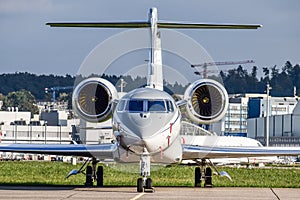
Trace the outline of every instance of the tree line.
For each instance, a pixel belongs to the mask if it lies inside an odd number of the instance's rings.
[[[265,93],[267,82],[271,85],[272,88],[270,92],[271,96],[294,96],[294,88],[296,88],[296,95],[300,96],[300,68],[299,63],[293,66],[289,60],[281,68],[281,69],[276,66],[270,67],[262,67],[263,76],[259,78],[257,77],[258,71],[258,66],[253,66],[250,74],[249,72],[240,65],[235,69],[229,70],[228,73],[220,72],[220,75],[229,94],[248,93]]]
[[[293,96],[295,91],[296,95],[300,96],[300,68],[299,64],[293,65],[288,60],[280,69],[276,65],[272,67],[262,67],[263,75],[258,77],[258,66],[253,66],[250,73],[245,69],[241,65],[226,72],[221,71],[218,77],[212,77],[210,78],[222,79],[223,83],[229,94],[250,93],[265,93],[267,83],[270,83],[272,89],[270,92],[271,96]],[[19,111],[29,109],[34,113],[38,110],[29,106],[30,104],[39,101],[52,101],[52,93],[51,89],[48,93],[45,92],[45,88],[62,87],[73,86],[75,81],[77,82],[87,77],[66,75],[62,76],[50,74],[51,75],[38,75],[25,72],[18,72],[10,74],[0,74],[0,98],[4,103],[4,109],[10,107],[16,107],[21,103],[30,108],[19,108]],[[145,86],[147,83],[146,77],[117,76],[115,75],[103,75],[101,76],[94,74],[89,75],[95,78],[95,76],[105,78],[115,85],[118,91],[120,91],[120,79],[122,78],[126,84],[123,89],[123,91],[127,92],[139,87]],[[176,82],[172,84],[164,82],[164,89],[171,94],[183,94],[187,86],[184,86]],[[56,91],[56,96],[58,101],[62,100],[71,102],[72,90],[63,90]]]

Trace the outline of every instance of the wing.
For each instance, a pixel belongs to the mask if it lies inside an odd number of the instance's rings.
[[[114,152],[115,152],[117,148],[117,144],[105,144],[93,145],[71,144],[65,144],[67,145],[61,144],[0,144],[0,151],[5,152],[9,152],[30,153],[39,154],[62,155],[91,157],[95,157],[103,159],[113,159]]]
[[[200,159],[225,158],[234,158],[247,157],[268,156],[296,156],[300,155],[300,147],[231,147],[203,146],[187,145],[183,145],[183,159],[186,160]]]

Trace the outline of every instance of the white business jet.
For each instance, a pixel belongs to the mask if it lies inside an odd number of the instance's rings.
[[[117,162],[139,162],[141,178],[137,178],[137,191],[142,192],[146,190],[152,191],[152,181],[150,177],[150,163],[157,163],[169,164],[179,163],[183,160],[196,160],[202,167],[195,167],[195,186],[201,186],[201,180],[204,180],[204,186],[211,186],[211,168],[206,166],[210,163],[208,159],[215,158],[248,157],[259,156],[288,155],[300,155],[300,148],[275,148],[253,147],[226,147],[187,145],[181,143],[180,131],[182,122],[179,107],[185,105],[187,114],[192,121],[203,124],[216,122],[224,116],[228,105],[228,96],[224,87],[216,81],[208,79],[201,79],[194,82],[186,89],[183,100],[175,102],[173,98],[163,90],[162,56],[160,35],[159,28],[188,29],[256,29],[262,26],[260,25],[213,24],[203,23],[158,22],[157,8],[150,8],[148,21],[142,22],[72,23],[46,23],[52,27],[74,27],[97,28],[150,28],[151,46],[149,57],[150,61],[146,87],[136,89],[119,98],[115,86],[108,81],[101,78],[89,78],[84,80],[75,87],[73,95],[73,107],[78,115],[83,119],[90,122],[101,122],[107,120],[112,120],[116,142],[109,144],[88,145],[80,144],[64,145],[42,144],[0,144],[0,151],[80,156],[90,157],[92,161],[92,166],[86,166],[86,184],[91,185],[93,181],[97,181],[98,186],[103,186],[103,169],[100,165],[96,170],[96,163],[104,159],[113,159]],[[81,172],[83,168],[79,170],[72,170],[68,176]],[[225,173],[221,172],[218,174],[229,176]]]

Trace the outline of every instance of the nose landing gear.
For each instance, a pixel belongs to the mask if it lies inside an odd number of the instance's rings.
[[[140,175],[143,177],[137,179],[137,192],[154,192],[154,188],[152,186],[152,179],[146,177],[150,176],[150,166],[151,164],[150,159],[150,155],[146,148],[144,148],[143,152],[140,156]]]

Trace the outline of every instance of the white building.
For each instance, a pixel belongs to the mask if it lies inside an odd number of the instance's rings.
[[[108,120],[104,122],[99,123],[95,123],[87,122],[83,120],[80,120],[79,131],[80,134],[79,134],[81,142],[87,144],[94,144],[107,143],[111,143],[111,142],[113,138],[113,133],[111,120]]]
[[[11,123],[14,124],[16,122],[29,124],[31,119],[31,113],[29,112],[20,112],[12,111],[14,112],[6,111],[0,111],[0,124],[5,125],[10,125]]]
[[[246,97],[242,97],[234,98],[234,97],[229,99],[229,104],[227,112],[224,119],[223,118],[224,128],[224,135],[246,136],[247,132],[247,127],[248,107],[248,98]]]
[[[269,116],[269,142],[270,146],[300,146],[300,103],[298,102],[293,110],[294,111],[290,114],[277,115]],[[266,117],[260,117],[256,118],[252,118],[247,120],[248,126],[248,137],[250,137],[259,140],[261,143],[266,144]],[[291,105],[287,105],[287,107],[289,106]]]
[[[296,106],[298,101],[298,97],[269,97],[269,115],[273,116],[274,115],[278,115],[291,114]],[[266,96],[262,97],[254,97],[250,98],[249,103],[249,118],[261,117],[265,117],[267,113],[267,100]]]
[[[67,126],[67,123],[65,126],[61,125],[57,126],[49,126],[46,121],[34,119],[31,118],[31,112],[19,112],[15,111],[0,111],[0,139],[2,143],[70,143],[71,139],[72,128],[71,125]]]
[[[243,136],[246,137],[247,135],[247,126],[248,110],[248,106],[249,98],[254,94],[248,94],[244,95],[233,95],[229,96],[229,103],[227,111],[224,118],[219,122],[213,124],[211,128],[213,132],[220,133],[219,135]]]
[[[254,124],[248,124],[248,118],[252,118],[265,117],[267,112],[267,94],[245,94],[243,95],[231,95],[229,98],[229,104],[228,109],[224,118],[220,122],[216,123],[211,126],[211,130],[222,135],[245,136],[251,137],[253,136],[248,134],[248,129]],[[296,106],[298,101],[298,97],[269,97],[269,115],[276,115],[291,114]]]
[[[62,143],[69,144],[71,140],[71,134],[72,130],[71,127],[65,126],[56,126],[38,125],[38,126],[27,124],[25,125],[1,125],[0,127],[1,139],[1,143],[56,143]]]

